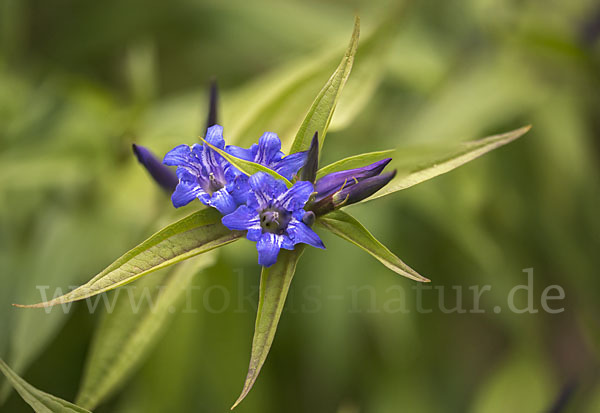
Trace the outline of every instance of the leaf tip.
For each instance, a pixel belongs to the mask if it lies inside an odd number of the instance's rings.
[[[244,389],[241,394],[231,407],[230,410],[233,410],[241,403],[248,393],[249,392],[245,389]]]
[[[39,308],[51,306],[51,304],[44,302],[45,303],[29,304],[22,304],[12,303],[11,305],[18,308]]]

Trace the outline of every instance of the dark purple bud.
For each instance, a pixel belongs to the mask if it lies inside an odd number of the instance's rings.
[[[315,191],[317,192],[316,201],[318,201],[338,191],[345,185],[347,187],[353,185],[362,180],[379,175],[391,160],[391,158],[387,158],[364,167],[331,173],[321,178],[316,182]]]
[[[355,180],[353,185],[343,185],[338,191],[316,201],[307,207],[309,209],[314,212],[316,216],[322,216],[336,209],[358,202],[367,198],[375,193],[389,183],[396,175],[395,169],[394,171],[364,179],[357,182]]]
[[[318,131],[316,131],[312,139],[311,145],[308,151],[307,158],[306,162],[302,169],[301,174],[301,181],[308,181],[314,183],[316,179],[317,169],[318,171],[319,156],[319,152]]]
[[[173,192],[178,184],[178,179],[174,171],[164,165],[145,147],[134,144],[132,144],[133,151],[138,160],[145,168],[156,182],[167,192]]]
[[[210,127],[218,123],[218,86],[215,79],[213,79],[210,84],[209,95],[209,109],[207,118],[207,122],[206,126],[205,131]]]
[[[310,211],[307,211],[302,218],[302,222],[308,226],[310,227],[314,224],[316,217],[314,212]]]
[[[396,169],[394,171],[375,176],[362,180],[355,184],[344,188],[332,195],[333,202],[336,208],[341,206],[353,204],[367,198],[375,193],[389,183],[396,176]]]

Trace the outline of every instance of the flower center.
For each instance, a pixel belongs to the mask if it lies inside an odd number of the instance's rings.
[[[208,176],[208,180],[204,180],[204,185],[202,185],[205,192],[212,196],[214,192],[216,192],[224,187],[224,184],[219,181],[213,172],[210,172]]]
[[[263,232],[266,232],[278,234],[282,234],[287,227],[291,217],[288,212],[282,211],[275,209],[265,209],[260,214],[260,222]]]

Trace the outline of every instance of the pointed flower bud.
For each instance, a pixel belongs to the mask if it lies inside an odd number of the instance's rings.
[[[173,171],[164,165],[154,156],[150,150],[140,145],[132,144],[132,149],[140,164],[142,164],[152,177],[165,191],[170,192],[174,191],[179,181],[174,171]]]
[[[315,182],[318,168],[319,158],[319,152],[318,131],[316,131],[312,139],[311,145],[308,151],[306,162],[302,169],[301,174],[301,181],[307,181],[313,183]]]
[[[387,158],[366,166],[359,168],[336,172],[326,175],[317,181],[315,189],[317,193],[315,201],[318,201],[340,190],[344,186],[346,187],[351,186],[364,179],[379,175],[391,160],[391,158]]]
[[[316,182],[316,190],[317,194],[314,201],[307,206],[307,210],[314,212],[316,216],[321,216],[334,210],[360,201],[367,198],[389,183],[394,177],[397,171],[381,174],[382,171],[391,159],[388,158],[364,167],[345,171],[336,172],[325,176]]]
[[[218,86],[216,80],[213,79],[210,84],[209,95],[209,108],[208,112],[207,119],[206,129],[210,128],[218,123]]]

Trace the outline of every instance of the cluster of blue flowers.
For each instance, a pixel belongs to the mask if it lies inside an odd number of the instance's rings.
[[[381,174],[389,159],[361,168],[329,174],[315,182],[318,153],[318,143],[316,135],[310,150],[285,156],[281,149],[281,141],[275,133],[267,132],[260,137],[259,142],[246,149],[231,145],[226,146],[221,125],[215,125],[208,128],[205,142],[237,158],[263,165],[294,183],[289,189],[284,182],[265,172],[259,172],[249,176],[239,170],[211,147],[202,144],[180,145],[167,153],[163,161],[165,165],[176,166],[177,184],[172,196],[173,205],[180,208],[197,198],[206,205],[213,207],[223,214],[222,222],[228,229],[247,231],[246,238],[256,243],[259,264],[268,267],[274,264],[281,248],[291,250],[300,242],[319,248],[325,248],[320,238],[311,228],[316,216],[323,215],[340,207],[363,199],[379,189],[393,177],[393,173]],[[300,181],[298,175],[301,168],[314,170],[303,173]]]

